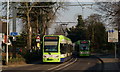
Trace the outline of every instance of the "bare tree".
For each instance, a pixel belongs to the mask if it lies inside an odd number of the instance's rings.
[[[42,35],[46,34],[47,28],[51,25],[53,20],[55,20],[57,11],[61,8],[63,8],[62,5],[63,4],[65,3],[50,2],[18,2],[16,8],[18,12],[17,13],[17,17],[21,19],[22,19],[23,23],[23,29],[21,29],[25,32],[23,33],[26,33],[28,37],[27,38],[27,47],[30,48],[31,48],[31,41],[32,43],[31,39],[32,33],[34,33],[38,34],[39,31]],[[42,6],[41,7],[37,7],[38,6]],[[5,6],[4,6],[5,8],[4,9],[7,7]],[[6,5],[5,3],[4,5]],[[33,6],[37,6],[35,7]],[[5,15],[4,17],[6,17]]]
[[[98,2],[97,5],[98,5],[98,9],[97,10],[103,14],[104,14],[103,18],[106,20],[104,21],[109,20],[110,24],[111,22],[113,26],[113,23],[115,25],[119,25],[120,23],[120,2],[107,2],[101,3],[103,2]]]

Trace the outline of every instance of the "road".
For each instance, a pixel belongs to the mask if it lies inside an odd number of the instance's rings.
[[[92,57],[86,58],[88,57],[84,58],[75,57],[68,61],[63,63],[51,63],[53,64],[49,63],[41,63],[28,65],[19,67],[9,67],[3,68],[3,72],[46,72],[61,71],[59,72],[64,71],[82,71],[80,72],[84,71],[85,72],[93,70],[103,70],[101,69],[102,67],[98,64],[102,62],[98,61],[100,60],[96,58],[91,56]]]

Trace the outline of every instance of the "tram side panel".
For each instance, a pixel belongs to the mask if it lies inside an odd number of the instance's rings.
[[[68,44],[60,44],[60,48],[61,58],[61,62],[64,62],[70,59],[72,55],[72,46]]]

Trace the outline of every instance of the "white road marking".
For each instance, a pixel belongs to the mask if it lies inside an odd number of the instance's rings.
[[[73,58],[72,59],[67,62],[66,62],[55,67],[53,67],[47,70],[52,70],[56,68],[62,66],[60,65],[64,65],[72,60]]]
[[[75,60],[75,61],[72,62],[60,68],[59,68],[55,70],[59,70],[69,66],[70,65],[76,62],[77,61],[77,57]]]

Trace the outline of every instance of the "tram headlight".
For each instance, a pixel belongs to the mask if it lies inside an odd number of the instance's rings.
[[[45,54],[43,57],[44,58],[46,58]]]
[[[59,56],[60,55],[56,55],[55,58],[58,58]]]
[[[61,57],[64,57],[64,54],[62,54]]]
[[[89,54],[89,52],[85,52],[88,54]]]
[[[48,56],[44,55],[43,58],[48,58]]]
[[[80,54],[83,54],[83,52],[80,52]]]

